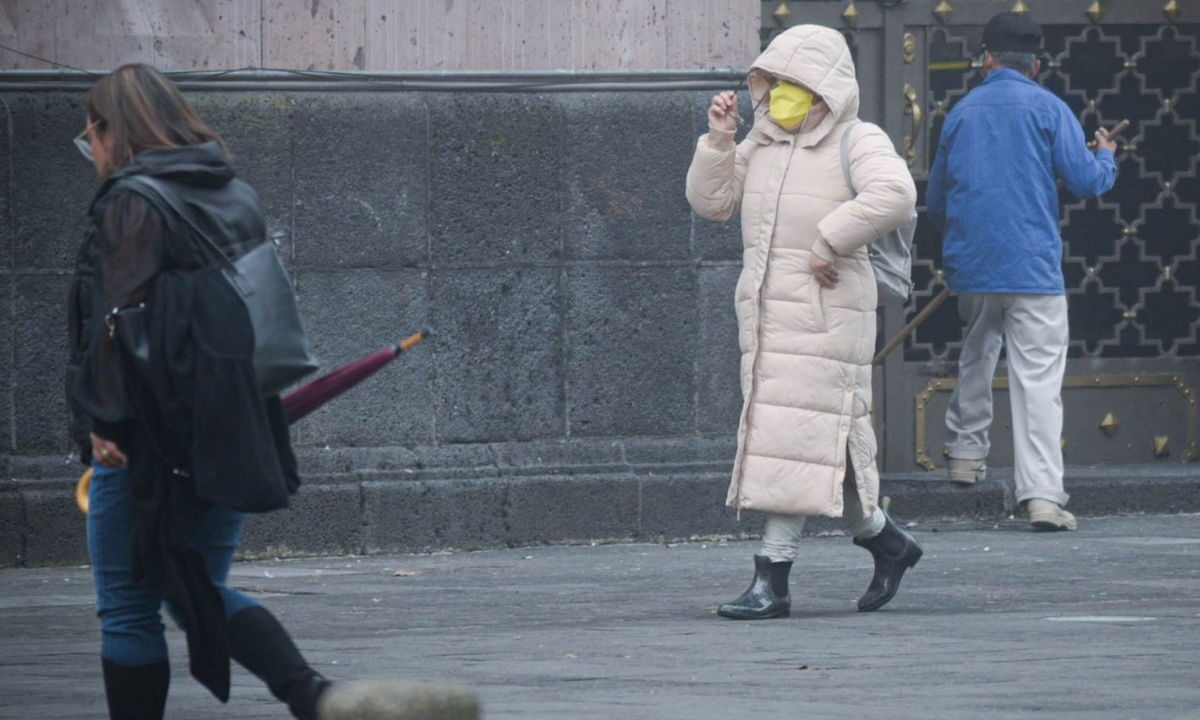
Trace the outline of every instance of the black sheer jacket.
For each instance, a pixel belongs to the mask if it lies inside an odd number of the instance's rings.
[[[90,461],[89,431],[116,442],[129,458],[132,489],[135,575],[153,584],[174,607],[187,632],[192,673],[221,700],[229,695],[229,655],[222,602],[192,541],[196,524],[213,504],[251,513],[283,508],[298,485],[298,474],[279,397],[263,398],[253,371],[254,331],[240,299],[180,217],[142,185],[123,184],[124,179],[144,173],[163,181],[183,200],[190,219],[232,258],[265,240],[265,226],[257,197],[249,186],[238,180],[219,146],[212,144],[147,151],[106,179],[92,204],[90,228],[78,255],[76,276],[70,294],[70,366],[67,381],[73,431],[85,462]],[[115,330],[119,312],[139,308],[149,354],[136,356]]]

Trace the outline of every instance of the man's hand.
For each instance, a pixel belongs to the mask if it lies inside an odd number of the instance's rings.
[[[708,124],[713,128],[732,132],[737,130],[739,121],[737,97],[733,91],[725,91],[714,96],[708,111]]]
[[[1088,144],[1089,149],[1096,151],[1102,149],[1106,149],[1115,155],[1117,150],[1117,145],[1115,141],[1104,128],[1099,128],[1094,135],[1094,140]]]
[[[103,466],[116,469],[126,468],[129,460],[115,443],[101,438],[93,433],[90,437],[93,457]]]
[[[810,255],[810,269],[813,276],[821,287],[827,289],[833,288],[839,280],[839,276],[833,263],[824,260],[814,253]]]

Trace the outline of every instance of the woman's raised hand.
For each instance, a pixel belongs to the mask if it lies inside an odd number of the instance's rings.
[[[708,111],[708,120],[710,127],[721,130],[736,131],[739,121],[737,97],[735,91],[725,91],[714,96]]]

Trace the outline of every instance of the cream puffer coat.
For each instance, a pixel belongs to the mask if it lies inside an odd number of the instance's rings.
[[[856,121],[860,98],[852,58],[841,33],[823,26],[797,26],[778,36],[753,64],[749,84],[752,99],[763,98],[773,76],[804,86],[822,98],[796,133],[786,132],[767,118],[769,100],[761,104],[748,137],[734,148],[733,133],[714,129],[700,138],[687,179],[687,198],[698,215],[721,222],[740,213],[744,250],[736,297],[744,401],[738,434],[738,448],[727,504],[738,508],[788,514],[842,516],[847,458],[853,463],[859,496],[867,516],[877,507],[879,477],[875,461],[877,446],[871,421],[871,362],[875,343],[877,289],[866,246],[909,219],[916,197],[913,180],[887,135],[876,126]],[[821,289],[810,272],[810,252],[833,262],[841,278],[833,289]],[[840,161],[840,137],[849,129],[850,174],[858,196],[846,187]]]

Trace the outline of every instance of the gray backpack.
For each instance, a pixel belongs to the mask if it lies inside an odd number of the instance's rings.
[[[917,214],[914,207],[910,220],[904,224],[879,237],[867,248],[878,285],[892,295],[906,302],[912,289],[912,244],[917,222]],[[849,157],[849,137],[856,121],[843,134],[840,145],[841,166],[846,185],[854,195],[858,195],[851,180]]]

